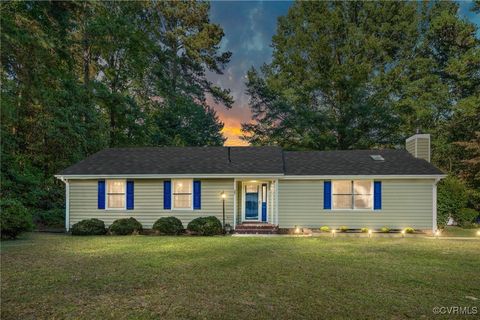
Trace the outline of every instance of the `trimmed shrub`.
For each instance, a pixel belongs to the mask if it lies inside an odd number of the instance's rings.
[[[72,225],[71,230],[72,235],[104,235],[106,232],[106,230],[104,222],[98,219],[92,218],[94,219],[88,219],[80,221],[76,224]]]
[[[386,233],[390,232],[391,229],[387,227],[383,227],[379,230],[381,231],[379,232]]]
[[[348,227],[346,226],[340,226],[339,228],[340,232],[347,232],[348,231]]]
[[[438,187],[437,195],[438,199],[438,209],[437,222],[439,227],[443,228],[447,223],[450,216],[456,219],[459,210],[467,206],[468,200],[467,189],[465,185],[456,177],[451,176],[439,182]]]
[[[15,239],[20,234],[24,232],[31,231],[33,228],[32,216],[28,210],[20,201],[12,199],[7,199],[0,202],[0,221],[1,237],[4,239]]]
[[[320,231],[323,232],[330,232],[330,227],[326,226],[322,226],[321,228],[320,226]]]
[[[404,229],[405,233],[414,233],[415,231],[415,229],[411,227],[408,227]]]
[[[170,217],[163,217],[159,219],[154,223],[153,228],[153,229],[158,231],[163,234],[173,235],[177,235],[183,232],[184,230],[182,223],[178,218],[172,216]]]
[[[359,230],[363,233],[368,233],[369,229],[367,228],[362,228]]]
[[[141,223],[132,217],[128,218],[124,218],[116,220],[113,222],[109,229],[110,233],[116,235],[129,235],[135,233],[139,233],[143,230]]]
[[[188,224],[187,229],[194,234],[202,235],[207,236],[222,234],[222,225],[219,219],[213,216],[207,217],[200,217],[193,220]]]
[[[455,221],[461,226],[463,227],[471,225],[475,221],[479,214],[475,209],[467,208],[463,208],[458,211],[458,212],[454,217]]]

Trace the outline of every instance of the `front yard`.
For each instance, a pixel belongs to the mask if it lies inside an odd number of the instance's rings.
[[[434,307],[476,307],[480,310],[480,240],[438,240],[415,238],[299,238],[171,237],[137,236],[116,237],[112,236],[84,237],[44,234],[28,234],[24,240],[1,242],[1,319],[108,318],[114,319],[219,318],[278,318],[282,319],[303,318],[442,318],[432,312]]]

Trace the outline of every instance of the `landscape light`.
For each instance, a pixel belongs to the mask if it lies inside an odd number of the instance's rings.
[[[477,231],[476,235],[479,236],[480,236],[480,230],[478,231]]]
[[[224,200],[226,198],[226,194],[227,193],[223,192],[222,191],[221,196]]]
[[[440,235],[440,230],[438,230],[435,232],[435,236],[438,238]]]
[[[401,231],[402,237],[405,237],[405,230],[403,230]]]
[[[298,233],[296,234],[300,233],[300,229],[297,225],[295,228],[295,233]]]
[[[368,233],[369,237],[373,236],[372,235],[372,230],[370,229],[369,228]]]
[[[332,237],[335,237],[336,230],[334,229],[330,232],[332,232]]]

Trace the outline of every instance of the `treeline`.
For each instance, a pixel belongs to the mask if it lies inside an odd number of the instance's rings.
[[[63,226],[64,188],[53,176],[56,172],[105,147],[185,145],[222,145],[224,141],[221,131],[223,127],[215,112],[206,102],[207,97],[229,108],[233,102],[230,92],[211,83],[206,77],[206,72],[221,73],[232,53],[219,51],[219,44],[224,34],[222,28],[209,21],[209,4],[202,2],[176,2],[146,1],[18,2],[1,2],[1,136],[2,140],[1,161],[1,200],[18,208],[20,204],[32,212],[37,223]]]
[[[480,41],[478,37],[478,27],[459,15],[459,3],[448,1],[414,2],[363,2],[349,1],[345,2],[296,2],[285,16],[279,19],[276,33],[273,38],[273,51],[272,62],[263,66],[260,70],[252,69],[248,75],[247,85],[254,123],[243,125],[244,139],[254,145],[276,144],[289,149],[351,149],[404,147],[404,139],[417,132],[432,134],[432,163],[454,176],[441,185],[443,194],[451,194],[454,198],[440,203],[442,214],[447,215],[464,206],[480,209]],[[473,12],[480,13],[480,1],[472,5]]]

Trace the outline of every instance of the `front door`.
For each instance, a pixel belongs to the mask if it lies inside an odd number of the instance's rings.
[[[244,201],[244,221],[258,221],[267,222],[267,198],[268,200],[267,191],[267,183],[244,183],[243,187]]]
[[[246,184],[245,187],[245,220],[258,221],[259,219],[259,185],[257,184]]]

